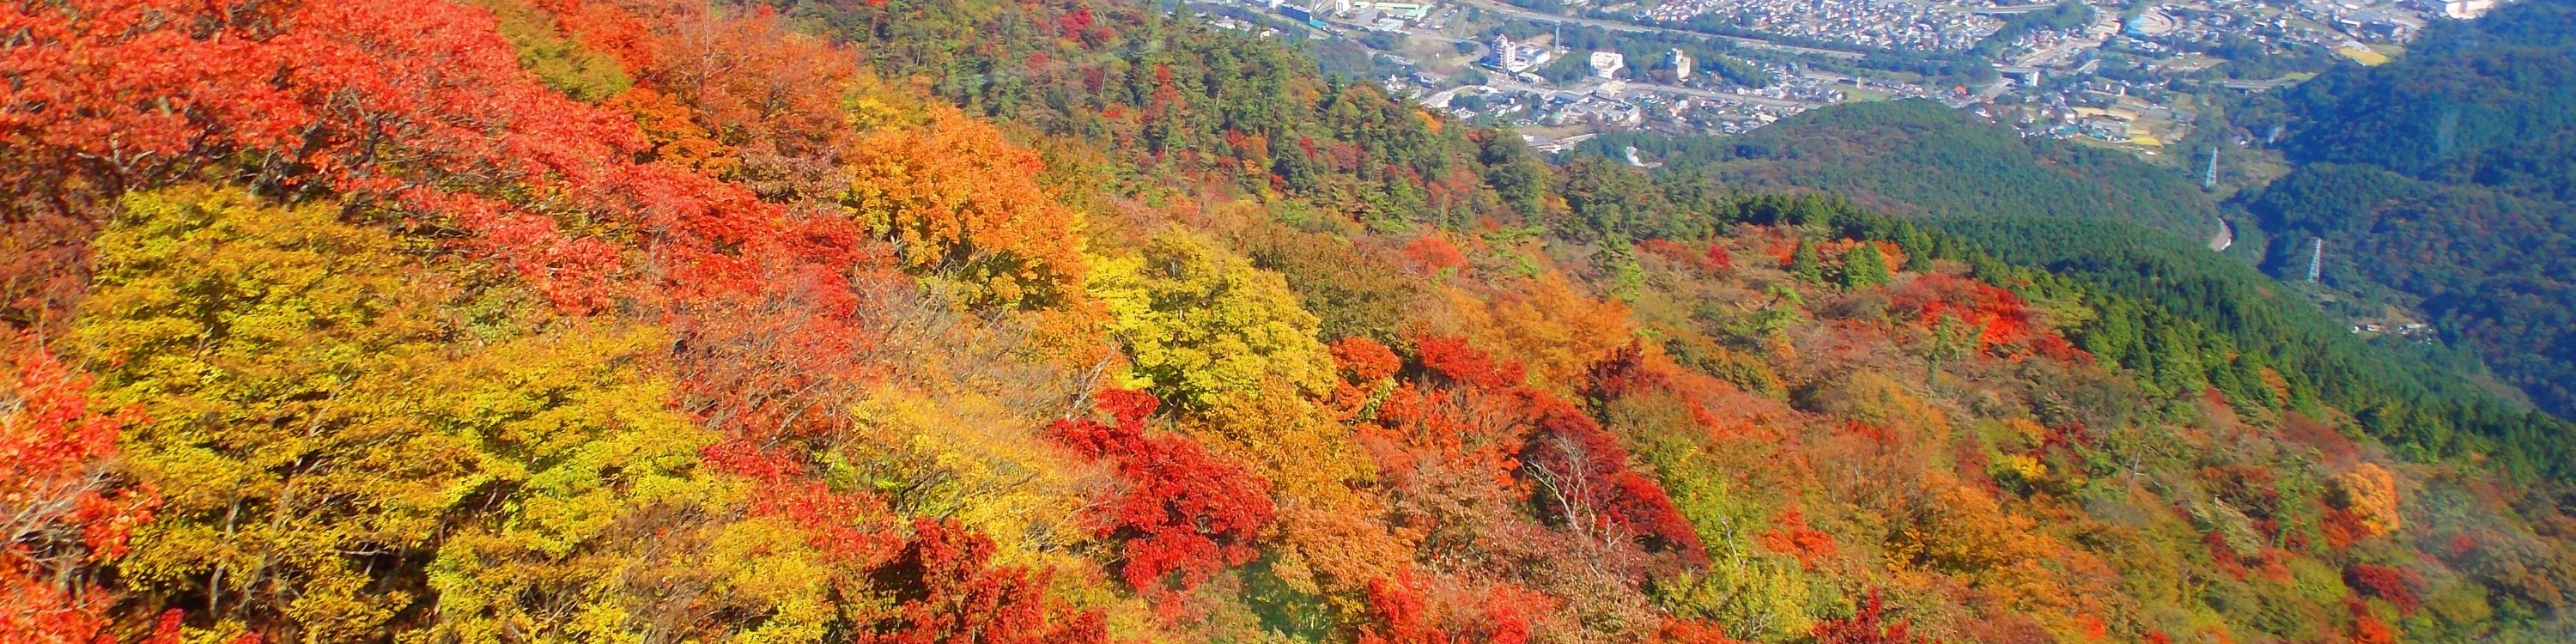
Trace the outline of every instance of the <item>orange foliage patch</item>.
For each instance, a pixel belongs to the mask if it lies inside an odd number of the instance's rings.
[[[1761,539],[1766,548],[1795,557],[1806,569],[1813,570],[1836,555],[1837,549],[1832,536],[1810,527],[1800,509],[1793,506],[1784,511],[1777,520],[1774,528],[1762,534]]]
[[[1449,269],[1464,270],[1468,265],[1467,258],[1445,235],[1435,232],[1418,236],[1407,242],[1402,248],[1402,254],[1408,261],[1409,266],[1424,274],[1436,274]]]
[[[1087,265],[1081,254],[1076,215],[1035,182],[1044,165],[1035,153],[1007,142],[999,130],[950,108],[933,108],[926,126],[881,132],[869,136],[854,160],[850,201],[872,231],[894,243],[905,269],[946,274],[980,289],[977,299],[1001,306],[1049,307],[1064,304],[1081,297]]]
[[[1741,642],[1726,635],[1721,625],[1709,621],[1666,618],[1650,640],[1648,644],[1741,644]]]
[[[2374,616],[2363,614],[2355,617],[2351,640],[2353,644],[2397,644],[2398,640],[2396,632],[2388,625]]]

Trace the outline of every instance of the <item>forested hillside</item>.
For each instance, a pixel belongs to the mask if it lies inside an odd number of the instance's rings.
[[[2310,240],[2324,240],[2324,283],[2365,304],[2420,312],[2450,342],[2474,348],[2508,382],[2554,413],[2576,413],[2576,288],[2569,280],[2576,226],[2576,94],[2576,2],[2538,0],[2513,4],[2480,21],[2441,24],[2401,61],[2373,68],[2345,67],[2287,93],[2275,112],[2291,126],[2282,148],[2301,167],[2247,203],[2274,238],[2267,266],[2277,275],[2303,276],[2312,255]]]
[[[2530,473],[2558,471],[2568,459],[2556,436],[2566,424],[2462,379],[2478,368],[2373,346],[2353,337],[2344,318],[2321,309],[2246,264],[2206,251],[2199,240],[2214,229],[2221,208],[2180,175],[2121,154],[2044,140],[2029,140],[1928,101],[1844,105],[1816,110],[1740,137],[1606,136],[1587,144],[1595,153],[1633,146],[1668,163],[1660,173],[1671,203],[1691,204],[1750,190],[1823,191],[1900,214],[2018,265],[2041,267],[2128,312],[2077,329],[2073,337],[2166,392],[2214,387],[2233,396],[2329,404],[2356,413],[2357,420],[2408,453],[2444,458],[2493,451],[2509,469]],[[2329,192],[2353,198],[2398,184]],[[1577,162],[1567,172],[1577,176],[1590,166]]]
[[[1925,99],[1890,102],[1844,104],[1802,113],[1744,135],[1732,137],[1666,137],[1648,134],[1605,137],[1594,147],[1635,146],[1662,160],[1678,174],[1703,176],[1720,187],[1753,190],[1806,189],[1845,195],[1864,206],[1905,216],[1982,216],[2114,219],[2187,237],[2206,238],[2217,226],[2218,206],[2188,179],[2120,152],[2085,147],[2051,139],[2025,139],[2009,128],[1976,122],[1972,117]]]
[[[2437,22],[2397,64],[2374,67],[2346,66],[2286,92],[2292,126],[2283,146],[2297,162],[2375,165],[2421,179],[2450,183],[2471,183],[2526,196],[2576,201],[2576,132],[2576,41],[2576,4],[2563,0],[2538,0],[2508,4],[2483,20]]]
[[[1320,73],[1290,45],[1220,32],[1145,4],[1091,0],[859,0],[783,3],[683,0],[38,0],[0,10],[0,169],[7,182],[0,282],[0,642],[1499,643],[2551,642],[2570,637],[2569,426],[2464,392],[2448,372],[2381,368],[2392,355],[2259,312],[2277,285],[2171,258],[2160,244],[2075,258],[1981,233],[1972,214],[2014,218],[2032,241],[2071,226],[2193,224],[2041,209],[2034,184],[1915,193],[1639,171],[1594,158],[1548,164],[1508,132],[1474,129]]]

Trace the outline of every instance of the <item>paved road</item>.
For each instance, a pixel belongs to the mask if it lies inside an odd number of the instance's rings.
[[[1991,15],[2008,15],[2035,12],[2056,8],[2057,4],[2030,4],[2013,6],[1984,6],[1940,5],[1940,8],[1958,12]]]
[[[2222,82],[2221,85],[2228,88],[2252,91],[2266,91],[2279,86],[2293,83],[2294,81],[2286,78],[2260,81],[2231,80]]]
[[[1780,108],[1810,109],[1825,106],[1821,103],[1815,103],[1730,92],[1720,92],[1691,88],[1631,81],[1626,85],[1629,91],[1642,91],[1745,102]],[[1597,85],[1585,90],[1597,88]]]
[[[1960,96],[1944,92],[1932,97],[1953,109],[1963,109],[1969,106],[1993,100],[2009,89],[2012,83],[2009,79],[1997,79],[1975,93],[1967,96]]]
[[[1745,102],[1781,108],[1813,109],[1826,104],[1699,89],[1632,81],[1628,81],[1625,88],[1631,92],[1649,92]],[[1602,83],[1593,83],[1560,89],[1536,86],[1506,79],[1497,74],[1486,85],[1505,91],[1534,92],[1564,91],[1579,94],[1590,94],[1598,89]]]
[[[2062,43],[2055,46],[2039,49],[2012,61],[2013,66],[2026,67],[2036,67],[2056,59],[2072,51],[2081,51],[2077,47],[2078,43]]]
[[[1635,33],[1662,33],[1707,39],[1723,40],[1752,46],[1852,60],[1866,58],[1864,53],[1784,44],[1756,38],[1720,35],[1643,25],[1627,22],[1564,16],[1534,11],[1489,0],[1458,0],[1462,4],[1534,21],[1577,24],[1596,27],[1608,30]]]

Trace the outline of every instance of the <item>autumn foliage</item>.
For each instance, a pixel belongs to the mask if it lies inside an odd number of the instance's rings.
[[[43,634],[63,642],[115,641],[106,631],[116,597],[98,583],[97,571],[126,552],[135,526],[149,520],[158,498],[149,487],[137,487],[113,468],[121,426],[134,420],[131,411],[93,410],[88,398],[89,380],[42,349],[24,348],[5,372],[11,380],[0,383],[0,516],[7,540],[0,543],[0,639],[14,639],[13,634]]]
[[[925,125],[877,132],[867,140],[852,163],[853,182],[846,198],[870,231],[890,242],[906,269],[939,274],[976,290],[970,299],[1008,307],[1060,305],[1081,295],[1087,269],[1076,232],[1078,217],[1035,182],[1043,166],[1034,153],[1006,143],[997,129],[947,109],[935,109]]]
[[[1101,641],[1105,636],[1102,616],[1095,611],[1055,620],[1056,607],[1046,595],[1047,574],[991,565],[995,547],[989,537],[962,530],[950,523],[926,518],[914,521],[913,534],[896,558],[875,573],[877,583],[894,588],[898,603],[891,617],[857,639],[872,644],[936,644],[962,641],[1001,644],[1073,644]]]
[[[1863,597],[1856,612],[1849,618],[1822,621],[1816,624],[1813,635],[1819,644],[1932,644],[1929,639],[1913,633],[1907,620],[1889,617],[1883,598],[1875,589]]]
[[[2559,490],[2480,470],[2497,445],[2464,443],[2438,455],[2392,449],[2357,426],[2415,427],[2413,408],[2331,409],[2288,367],[2250,365],[2219,383],[2196,365],[2245,357],[2140,331],[2174,365],[2097,365],[2067,340],[2143,314],[1825,196],[1714,195],[1679,178],[1541,158],[1506,132],[1456,123],[1367,84],[1332,80],[1295,49],[1126,0],[703,2],[692,0],[39,0],[0,9],[0,352],[0,643],[215,642],[962,642],[1771,643],[2430,641],[2564,608],[2576,571]]]
[[[1121,542],[1120,576],[1132,587],[1148,593],[1189,590],[1220,569],[1248,561],[1254,553],[1249,540],[1272,520],[1275,512],[1268,495],[1268,483],[1237,464],[1221,460],[1183,437],[1147,435],[1145,421],[1160,403],[1152,395],[1137,391],[1111,390],[1100,392],[1099,408],[1111,416],[1109,424],[1086,418],[1057,421],[1048,431],[1054,439],[1079,455],[1111,463],[1123,487],[1097,517],[1102,535]]]
[[[1943,318],[1955,319],[1976,330],[1974,338],[1979,349],[2008,356],[2032,353],[2059,360],[2084,360],[2084,354],[2061,337],[2035,326],[2035,315],[2020,297],[2007,290],[1963,278],[1935,274],[1921,276],[1899,287],[1892,296],[1891,308],[1907,313],[1917,323],[1928,329],[1940,323]]]
[[[1371,583],[1368,594],[1373,625],[1362,628],[1358,641],[1364,644],[1460,644],[1471,642],[1498,644],[1525,644],[1531,640],[1531,625],[1521,612],[1527,608],[1513,603],[1515,593],[1503,592],[1486,597],[1482,607],[1439,604],[1425,596],[1425,582],[1413,574],[1406,573]]]

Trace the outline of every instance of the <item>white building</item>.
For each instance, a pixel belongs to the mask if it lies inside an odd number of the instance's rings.
[[[2447,0],[2444,5],[2444,15],[2451,18],[2463,20],[2476,19],[2497,6],[2497,0]]]
[[[1692,75],[1695,61],[1681,50],[1673,48],[1669,55],[1677,80],[1686,81]]]
[[[1597,76],[1606,79],[1615,77],[1624,66],[1624,55],[1614,52],[1593,52],[1590,57],[1590,65]]]

